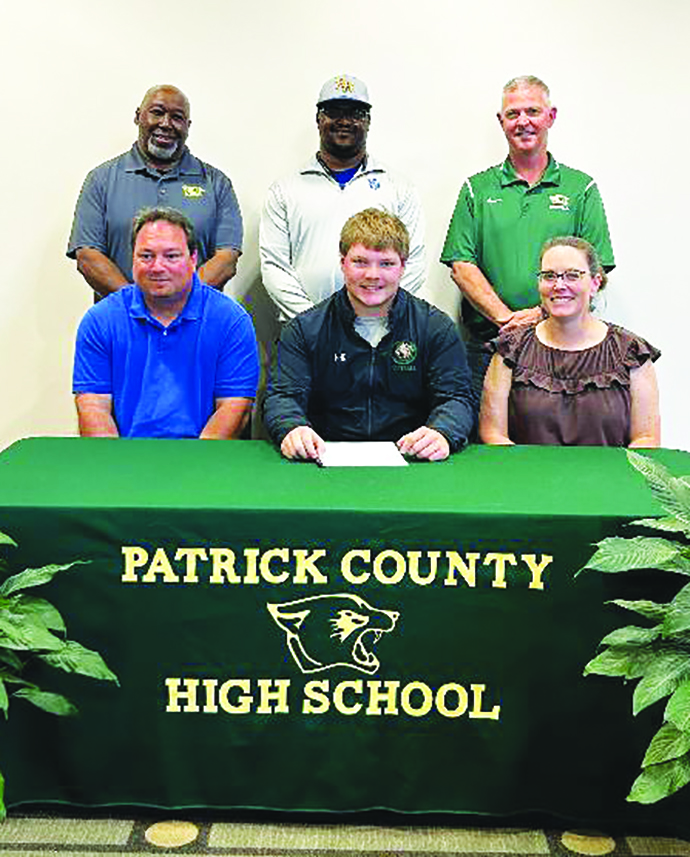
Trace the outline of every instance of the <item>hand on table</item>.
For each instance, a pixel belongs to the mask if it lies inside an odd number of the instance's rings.
[[[446,459],[450,453],[449,443],[440,432],[426,426],[422,426],[418,429],[403,436],[397,443],[397,447],[403,455],[431,461],[437,461]]]
[[[297,458],[302,459],[313,460],[320,459],[325,452],[325,444],[322,438],[309,426],[298,426],[289,432],[284,438],[281,444],[281,452],[286,458],[293,459]]]

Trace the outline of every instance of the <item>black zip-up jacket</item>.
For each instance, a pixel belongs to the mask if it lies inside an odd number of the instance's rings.
[[[297,316],[283,328],[264,406],[264,419],[271,438],[279,445],[287,433],[297,426],[309,425],[325,440],[396,440],[424,425],[443,433],[453,452],[465,445],[473,424],[470,383],[464,346],[455,326],[446,314],[402,289],[397,292],[389,313],[389,330],[375,349],[354,330],[355,315],[344,287],[327,300]]]

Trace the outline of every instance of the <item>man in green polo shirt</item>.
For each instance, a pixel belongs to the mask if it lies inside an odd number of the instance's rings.
[[[483,345],[499,331],[541,320],[537,281],[539,251],[546,240],[554,236],[573,235],[585,238],[597,248],[606,272],[615,265],[603,204],[596,184],[589,175],[558,163],[547,150],[548,132],[556,118],[556,108],[550,104],[549,88],[535,76],[522,76],[509,81],[504,88],[501,111],[497,115],[509,146],[509,154],[505,161],[467,179],[461,189],[440,259],[451,268],[451,276],[463,295],[462,318],[466,334],[468,359],[473,378],[473,389],[478,407],[485,371],[491,355]]]

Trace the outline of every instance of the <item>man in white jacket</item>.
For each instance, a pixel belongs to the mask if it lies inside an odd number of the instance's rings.
[[[277,181],[270,187],[261,217],[260,234],[261,269],[264,286],[277,308],[280,320],[286,321],[332,295],[343,286],[343,278],[336,249],[342,225],[352,215],[371,206],[386,210],[402,219],[410,235],[410,253],[401,287],[417,294],[425,279],[424,225],[420,202],[412,185],[366,153],[371,104],[365,83],[349,75],[339,75],[327,80],[319,93],[316,118],[320,139],[319,151],[300,171]]]

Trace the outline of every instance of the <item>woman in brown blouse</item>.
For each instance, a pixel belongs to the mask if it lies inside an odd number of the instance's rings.
[[[495,351],[485,379],[480,419],[480,438],[487,444],[599,445],[641,447],[659,447],[660,437],[657,383],[653,363],[661,353],[643,339],[622,328],[596,318],[591,311],[592,299],[607,281],[594,248],[582,238],[566,237],[550,239],[542,248],[539,278],[539,288],[545,318],[535,326],[523,326],[499,335],[493,344]]]

